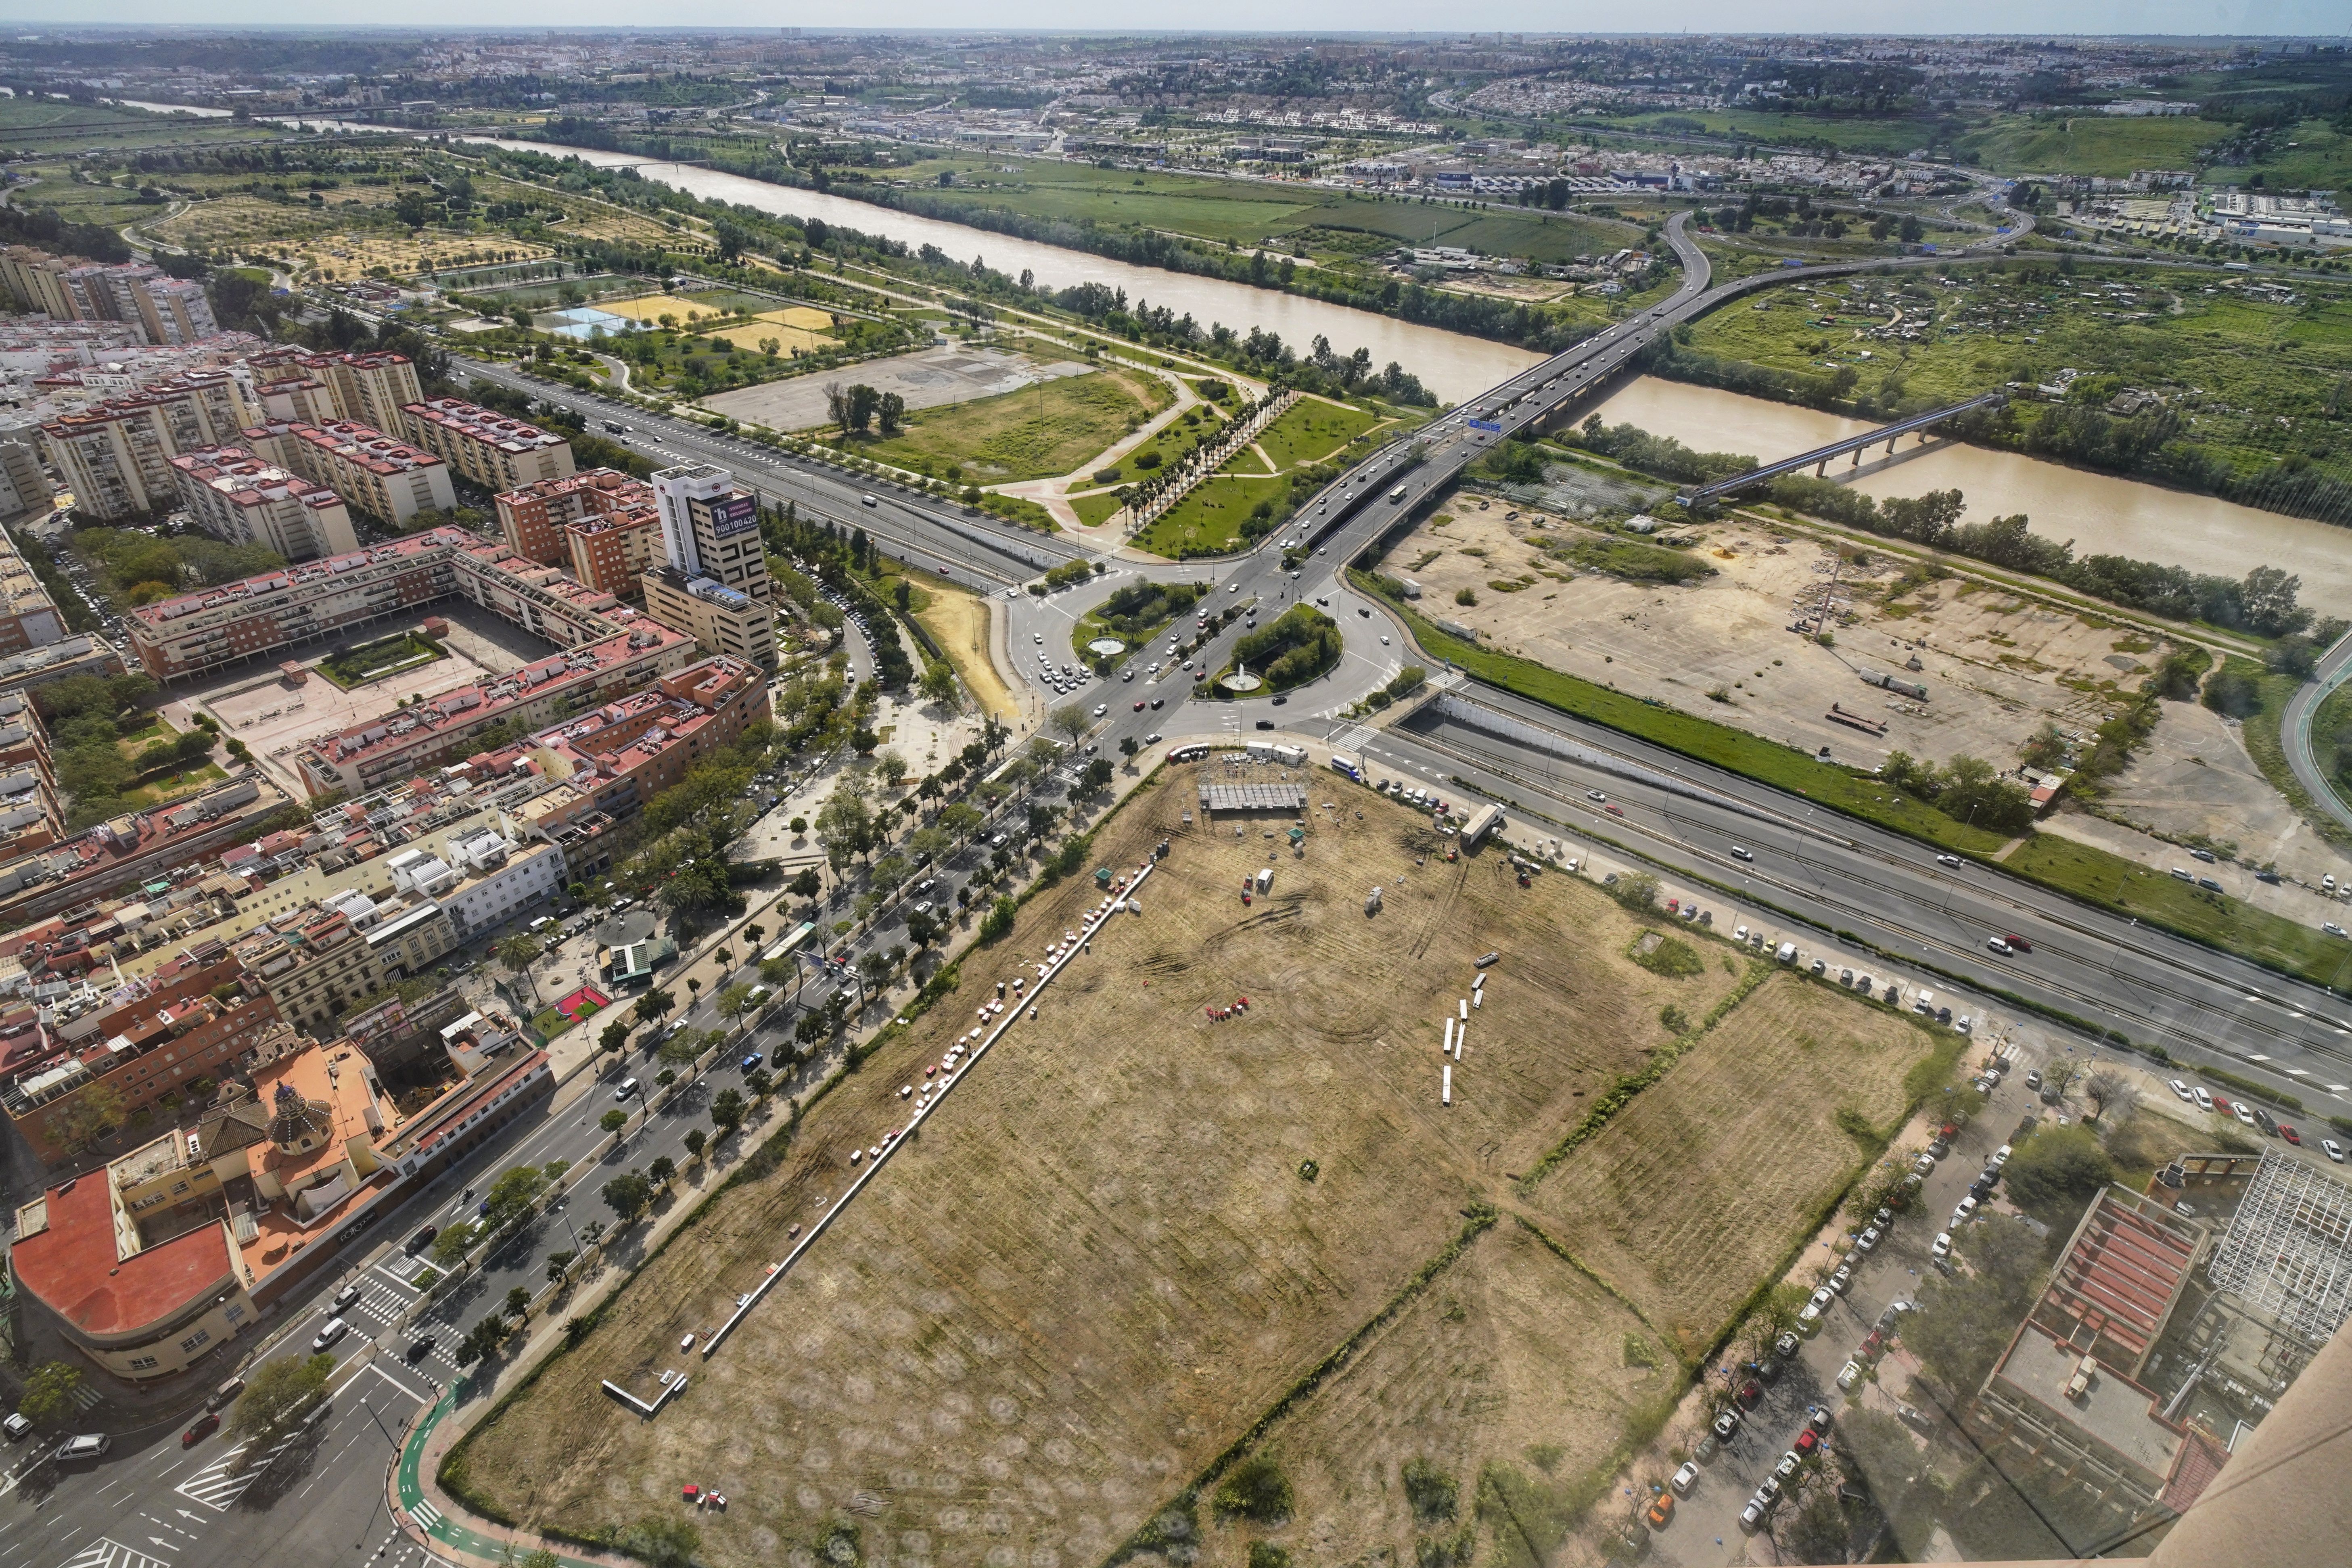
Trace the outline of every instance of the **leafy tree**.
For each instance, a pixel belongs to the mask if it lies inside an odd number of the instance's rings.
[[[546,1261],[546,1277],[551,1283],[560,1283],[564,1278],[570,1264],[577,1258],[577,1252],[567,1249],[551,1253]]]
[[[325,1393],[336,1363],[331,1354],[283,1356],[265,1363],[250,1374],[226,1425],[229,1437],[256,1448],[271,1443],[310,1413]]]
[[[541,1547],[533,1549],[517,1561],[515,1568],[561,1568],[561,1558],[552,1549]]]
[[[960,712],[963,705],[962,689],[952,666],[943,659],[928,663],[918,689],[922,698],[951,714]]]
[[[1242,1518],[1261,1525],[1278,1525],[1290,1518],[1296,1503],[1293,1486],[1272,1458],[1261,1453],[1244,1459],[1229,1469],[1213,1497],[1213,1506],[1220,1518]]]
[[[656,1158],[648,1167],[648,1176],[657,1188],[666,1186],[677,1172],[676,1162],[665,1154]]]
[[[1424,1528],[1453,1521],[1457,1511],[1458,1487],[1455,1479],[1425,1458],[1418,1457],[1403,1464],[1402,1474],[1402,1486],[1417,1522]]]
[[[628,1112],[617,1106],[604,1111],[599,1120],[599,1127],[608,1134],[618,1132],[628,1121]]]
[[[460,1367],[486,1361],[497,1353],[511,1335],[512,1327],[501,1313],[494,1311],[480,1319],[460,1342],[453,1354]]]
[[[651,1023],[664,1016],[676,1006],[675,996],[665,989],[652,989],[640,995],[633,1008],[633,1015],[639,1023]]]
[[[118,1087],[102,1079],[89,1086],[59,1110],[44,1118],[44,1132],[69,1156],[89,1152],[122,1126],[128,1116],[127,1100]]]
[[[16,1412],[37,1426],[49,1426],[69,1417],[77,1407],[73,1397],[85,1382],[82,1371],[69,1363],[53,1360],[38,1365],[26,1380]]]
[[[821,892],[823,884],[819,873],[813,868],[803,868],[788,886],[787,891],[796,897],[803,899],[814,899]],[[805,830],[796,826],[795,831]]]
[[[483,1215],[484,1224],[490,1229],[497,1229],[529,1209],[551,1182],[551,1177],[538,1167],[521,1165],[508,1169],[494,1181],[486,1197],[488,1207]]]
[[[772,1076],[765,1068],[755,1068],[746,1075],[745,1084],[756,1102],[762,1104],[770,1098],[775,1087]]]
[[[2112,1068],[2100,1068],[2088,1074],[2084,1085],[2084,1095],[2093,1102],[2102,1121],[2112,1122],[2126,1119],[2138,1103],[2137,1089],[2125,1074]]]
[[[1906,1314],[1901,1330],[1906,1346],[1919,1355],[1923,1367],[1948,1391],[1959,1395],[1973,1394],[2014,1332],[2018,1323],[2040,1291],[2050,1264],[2049,1252],[2030,1227],[2012,1220],[1966,1225],[1954,1237],[1953,1252],[1966,1268],[1953,1276],[1931,1279],[1918,1291],[1918,1310]]]
[[[2116,1179],[2116,1169],[2092,1130],[2078,1125],[2041,1129],[2016,1148],[2002,1174],[2011,1198],[2019,1207],[2058,1230],[2067,1229],[2098,1191]]]
[[[699,1129],[688,1129],[683,1139],[689,1159],[698,1161],[703,1158],[708,1142],[707,1135]]]
[[[478,1234],[478,1226],[473,1219],[464,1219],[445,1226],[433,1243],[431,1255],[436,1263],[446,1269],[457,1266],[471,1248]]]
[[[631,1170],[607,1182],[602,1190],[602,1197],[624,1224],[631,1223],[649,1207],[654,1198],[653,1184],[646,1174]]]
[[[1017,904],[1010,896],[1000,896],[992,905],[988,913],[982,921],[978,936],[984,942],[993,942],[1009,933],[1013,928],[1017,912]]]
[[[625,1051],[631,1029],[629,1022],[624,1019],[615,1018],[605,1026],[599,1036],[599,1052],[621,1053]]]
[[[719,1091],[714,1098],[710,1109],[711,1120],[722,1138],[732,1134],[740,1127],[747,1114],[747,1108],[741,1093],[730,1088]]]
[[[1067,703],[1055,708],[1048,716],[1049,726],[1066,735],[1074,744],[1084,736],[1091,722],[1088,711],[1082,704]]]
[[[504,1312],[510,1317],[521,1320],[527,1316],[530,1301],[530,1293],[526,1287],[517,1286],[510,1289],[504,1301]]]

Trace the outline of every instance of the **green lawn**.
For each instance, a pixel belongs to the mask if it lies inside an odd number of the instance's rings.
[[[337,651],[320,662],[316,668],[331,682],[346,689],[363,685],[397,671],[404,673],[446,657],[445,651],[418,634],[404,633]]]
[[[2332,780],[2339,798],[2352,803],[2352,681],[2347,681],[2320,704],[2312,720],[2312,739],[2315,757],[2323,772]]]
[[[1141,548],[1171,560],[1192,555],[1219,553],[1234,547],[1241,537],[1242,526],[1260,500],[1277,498],[1287,490],[1287,480],[1278,477],[1253,477],[1216,474],[1204,479],[1179,502],[1157,519],[1134,541]]]
[[[152,775],[138,788],[127,791],[120,797],[125,811],[147,810],[180,796],[225,780],[226,775],[219,765],[207,762],[194,768]]]
[[[2243,721],[2240,732],[2249,754],[2267,779],[2320,837],[2341,847],[2352,847],[2352,832],[2312,800],[2286,761],[2283,737],[2284,708],[2304,682],[2290,675],[2266,673],[2257,661],[2232,658],[2225,664],[2253,678],[2262,705]],[[2328,708],[2344,701],[2352,686],[2339,689],[2313,717],[2314,754],[2324,773],[2337,758],[2332,731],[2327,728]],[[2352,712],[2352,708],[2344,708],[2338,713]]]
[[[1120,509],[1121,504],[1115,493],[1105,493],[1097,495],[1076,497],[1068,502],[1083,522],[1088,526],[1097,526],[1106,521]]]
[[[1376,416],[1350,406],[1339,406],[1311,397],[1303,397],[1261,433],[1257,443],[1280,470],[1326,460],[1378,423]]]
[[[2047,833],[2036,835],[2002,863],[2005,868],[2094,904],[2128,915],[2320,984],[2341,986],[2352,973],[2352,945],[2295,921],[2261,910],[2095,847]]]
[[[1170,395],[1159,382],[1108,372],[1095,372],[1055,380],[995,396],[908,414],[901,435],[860,447],[880,460],[907,464],[910,458],[962,467],[968,482],[987,483],[1058,476],[1076,469],[1147,419],[1155,405],[1148,400],[1155,388],[1164,407]]]

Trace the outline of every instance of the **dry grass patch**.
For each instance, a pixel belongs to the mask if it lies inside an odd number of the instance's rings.
[[[1673,1359],[1631,1310],[1518,1225],[1507,1220],[1481,1238],[1266,1443],[1263,1451],[1292,1483],[1297,1501],[1291,1522],[1270,1530],[1234,1522],[1205,1531],[1203,1561],[1214,1568],[1245,1568],[1252,1541],[1270,1538],[1289,1549],[1294,1563],[1418,1562],[1423,1542],[1453,1544],[1472,1523],[1480,1473],[1494,1462],[1566,1478],[1593,1470],[1618,1450],[1629,1409],[1668,1401],[1683,1385]]]
[[[1933,1036],[1901,1013],[1864,1005],[1790,974],[1779,973],[1542,1184],[1529,1200],[1556,1238],[1638,1306],[1686,1359],[1702,1354],[1761,1279],[1813,1227],[1864,1162],[1860,1145],[1836,1124],[1840,1110],[1853,1108],[1884,1129],[1906,1108],[1905,1077],[1936,1048]]]
[[[684,1479],[726,1492],[729,1513],[698,1520],[712,1568],[779,1561],[844,1520],[907,1559],[1076,1563],[1105,1554],[1397,1294],[1463,1228],[1463,1215],[1581,1117],[1581,1106],[1669,1038],[1655,1016],[1668,1001],[1700,1016],[1732,984],[1720,969],[1681,981],[1646,973],[1623,956],[1638,928],[1591,886],[1553,876],[1520,890],[1493,851],[1448,866],[1414,816],[1327,774],[1313,778],[1306,856],[1294,859],[1264,819],[1184,829],[1195,773],[1188,767],[1145,790],[1102,829],[1096,861],[1132,866],[1166,833],[1175,850],[1140,891],[1143,915],[1120,919],[1045,997],[1041,1019],[1009,1035],[658,1421],[640,1423],[598,1391],[602,1377],[648,1390],[687,1331],[710,1329],[847,1182],[848,1155],[907,1117],[898,1095],[972,1018],[971,1009],[1094,900],[1090,879],[1036,897],[1003,945],[965,959],[963,989],[810,1110],[774,1175],[729,1193],[627,1289],[578,1351],[561,1357],[464,1452],[465,1483],[506,1513],[583,1534],[676,1509]],[[1516,1241],[1490,1306],[1497,1344],[1540,1331],[1537,1281],[1559,1280],[1565,1337],[1594,1295],[1565,1272],[1518,1258]],[[1448,1110],[1438,1105],[1440,1017],[1468,994],[1475,956],[1498,948]],[[1273,892],[1244,907],[1241,879],[1273,858]],[[1549,1373],[1513,1349],[1531,1411]],[[1246,994],[1245,1016],[1212,1023],[1204,1010]],[[1382,914],[1362,913],[1372,883],[1390,889]]]

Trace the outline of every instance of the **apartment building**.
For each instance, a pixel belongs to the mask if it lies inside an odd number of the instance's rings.
[[[462,942],[506,921],[515,914],[551,897],[567,883],[565,855],[556,844],[509,838],[489,826],[447,837],[437,854],[428,847],[411,847],[389,858],[385,863],[395,886],[406,893],[433,900],[447,912],[457,938]]]
[[[688,576],[666,564],[645,573],[640,581],[647,613],[666,625],[690,635],[704,652],[747,660],[768,669],[775,668],[778,659],[774,629],[775,612],[770,603],[703,576]]]
[[[178,454],[236,444],[256,417],[242,382],[226,370],[196,370],[160,381],[131,395],[100,402],[79,413],[64,415],[41,426],[44,455],[76,497],[78,509],[86,516],[112,520],[166,511],[177,504],[177,491],[170,459]]]
[[[760,527],[758,498],[735,484],[730,472],[711,464],[687,464],[656,472],[652,480],[667,563],[687,579],[707,578],[765,604],[773,597]]]
[[[12,521],[19,518],[49,510],[55,494],[41,467],[39,455],[26,439],[0,439],[0,522]]]
[[[45,730],[31,702],[21,695],[0,696],[0,860],[11,859],[60,843],[67,836],[64,812],[56,786],[54,769]]]
[[[128,616],[131,647],[142,668],[162,680],[198,674],[325,637],[345,635],[385,617],[406,616],[457,591],[454,559],[458,545],[480,542],[456,529],[435,529],[360,551],[296,564],[289,568],[131,609]]]
[[[0,532],[0,655],[62,643],[68,634],[64,620],[28,563],[18,551],[14,540]]]
[[[633,627],[600,642],[578,646],[490,680],[462,688],[371,720],[302,747],[289,759],[313,795],[367,792],[425,769],[464,760],[478,749],[482,732],[511,722],[534,730],[583,707],[610,701],[688,663],[692,639],[647,617],[636,617]]]
[[[358,550],[359,542],[342,499],[332,490],[262,460],[242,447],[226,447],[176,456],[171,459],[181,501],[196,525],[226,542],[262,546],[295,563]]]
[[[0,929],[14,927],[155,876],[253,835],[255,822],[286,802],[281,793],[248,773],[169,805],[110,819],[52,847],[0,861]]]
[[[526,422],[463,400],[446,398],[413,402],[403,408],[402,430],[418,446],[437,454],[457,472],[493,492],[504,492],[572,475],[574,470],[572,454],[566,439]]]
[[[279,1021],[275,1004],[263,988],[246,989],[236,963],[215,942],[213,963],[177,962],[176,973],[157,984],[126,987],[124,1000],[77,1022],[85,1027],[74,1038],[58,1040],[52,1055],[0,1088],[0,1104],[18,1134],[42,1163],[53,1164],[74,1152],[75,1108],[103,1086],[120,1100],[123,1115],[187,1099],[193,1085],[219,1079],[234,1069]],[[226,999],[187,984],[190,977],[208,979]]]
[[[651,487],[617,470],[599,468],[502,492],[495,498],[501,528],[508,547],[541,564],[567,566],[580,583],[625,597],[635,596],[636,577],[657,557],[659,520]]]
[[[308,374],[265,382],[255,382],[250,399],[263,419],[323,426],[341,417],[331,390],[325,382]]]
[[[258,457],[339,493],[349,506],[395,527],[425,509],[452,510],[457,503],[448,468],[441,458],[355,421],[337,420],[322,425],[272,419],[247,426],[237,438]]]
[[[457,944],[454,924],[438,904],[428,899],[385,906],[353,889],[322,904],[310,906],[240,939],[232,948],[248,982],[267,991],[280,1017],[298,1029],[317,1029],[388,985],[425,970]]]
[[[77,261],[23,246],[12,246],[0,252],[0,282],[25,310],[42,311],[57,321],[111,321],[132,326],[150,345],[175,345],[218,334],[218,325],[201,285],[171,278],[147,263],[107,264]]]

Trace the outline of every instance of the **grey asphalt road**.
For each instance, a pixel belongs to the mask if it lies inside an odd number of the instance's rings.
[[[627,446],[662,466],[704,461],[727,468],[742,483],[774,503],[793,502],[800,512],[866,529],[891,552],[952,580],[983,588],[1027,580],[1085,552],[1081,547],[875,479],[792,458],[771,447],[700,425],[534,380],[503,365],[460,358],[453,363],[458,375],[503,386],[578,412],[597,433]]]
[[[2324,654],[2311,679],[2290,697],[2282,716],[2282,742],[2294,776],[2317,806],[2347,826],[2352,826],[2352,805],[2347,804],[2326,777],[2314,752],[2311,731],[2312,718],[2320,705],[2347,679],[2352,679],[2352,634],[2347,634]]]
[[[1482,707],[1711,793],[1703,800],[1555,756],[1427,708],[1361,746],[1374,763],[1427,782],[1462,778],[1488,795],[1523,803],[1576,836],[1614,841],[1657,863],[1786,910],[1826,934],[1848,931],[1909,966],[1909,976],[1937,990],[1957,976],[1988,997],[2003,991],[2163,1046],[2184,1063],[2212,1062],[2270,1079],[2323,1115],[2352,1095],[2352,1004],[2321,988],[2086,906],[1976,863],[1944,867],[1932,848],[1486,687],[1469,689]],[[1987,938],[2024,934],[2033,951],[2003,956],[1987,950]],[[1604,793],[1623,816],[1587,798],[1588,789]],[[1736,843],[1755,857],[1745,862],[1729,853]],[[2338,984],[2352,977],[2351,948]]]

